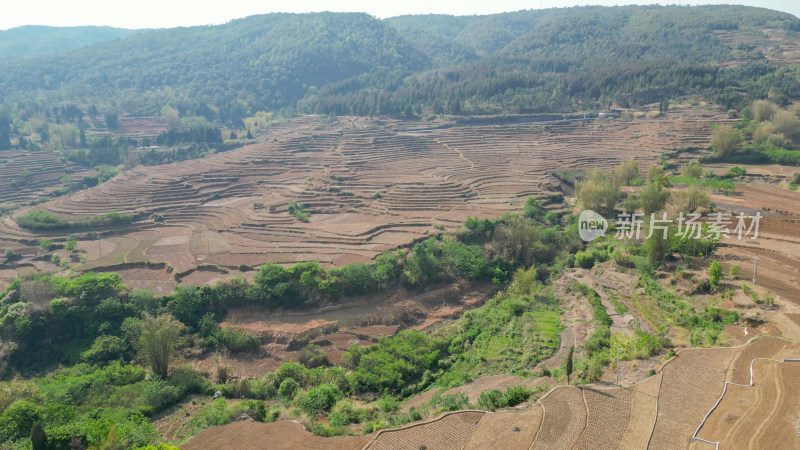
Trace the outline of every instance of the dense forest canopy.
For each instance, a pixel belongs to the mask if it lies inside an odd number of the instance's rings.
[[[134,30],[101,26],[57,27],[29,25],[0,31],[0,62],[8,59],[57,54],[92,45],[96,43],[124,37],[139,31]]]
[[[167,103],[189,114],[235,124],[248,112],[285,110],[302,113],[415,115],[424,112],[473,114],[503,112],[577,111],[599,109],[613,102],[639,104],[694,90],[726,105],[748,102],[772,87],[791,93],[797,76],[787,73],[794,84],[781,79],[785,75],[761,56],[743,67],[721,68],[718,63],[734,59],[734,51],[713,36],[714,31],[734,30],[757,34],[757,28],[777,28],[792,34],[800,30],[800,20],[791,15],[760,8],[733,6],[628,6],[624,7],[583,7],[524,11],[482,16],[457,16],[437,15],[403,16],[382,20],[361,13],[274,14],[248,17],[220,25],[144,31],[58,55],[10,60],[0,75],[0,95],[8,112],[27,107],[30,103],[98,105],[102,111],[158,114]]]

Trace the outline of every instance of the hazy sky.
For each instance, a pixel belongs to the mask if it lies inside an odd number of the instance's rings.
[[[0,15],[0,30],[30,24],[59,26],[102,25],[129,28],[155,28],[224,23],[232,19],[272,12],[351,11],[365,12],[381,18],[405,14],[439,13],[460,15],[473,14],[484,14],[519,10],[594,4],[609,6],[634,3],[651,4],[656,1],[597,0],[591,1],[569,0],[495,0],[402,0],[398,1],[364,0],[340,0],[336,1],[302,0],[277,1],[273,0],[247,1],[147,0],[122,1],[106,0],[56,0],[20,1],[6,0]],[[738,4],[764,7],[787,12],[800,17],[800,0],[729,0],[692,2],[673,0],[659,3],[676,4]]]

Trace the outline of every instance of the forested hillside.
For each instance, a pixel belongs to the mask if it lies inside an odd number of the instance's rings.
[[[212,120],[235,124],[248,112],[283,109],[300,113],[416,115],[426,113],[566,112],[599,109],[614,103],[637,105],[694,90],[733,108],[773,90],[788,98],[798,95],[795,70],[773,66],[762,52],[745,48],[739,52],[717,40],[714,33],[733,30],[753,34],[764,28],[784,30],[792,36],[800,29],[800,20],[788,14],[757,8],[733,6],[631,6],[627,7],[585,7],[524,11],[484,16],[403,16],[382,20],[356,13],[275,14],[254,16],[220,25],[147,31],[55,56],[46,56],[10,61],[0,75],[0,96],[11,114],[22,103],[98,105],[101,111],[159,113],[166,104]],[[746,64],[719,65],[744,55]]]
[[[124,37],[139,31],[119,28],[92,26],[68,27],[55,27],[28,25],[0,31],[0,61],[16,58],[21,58],[33,56],[52,55],[69,51],[88,46],[96,43]]]
[[[55,101],[88,101],[92,99],[110,99],[109,105],[125,111],[160,111],[165,101],[191,102],[197,100],[222,108],[238,98],[263,110],[290,106],[314,87],[383,69],[418,70],[428,65],[427,58],[400,38],[396,30],[365,14],[318,13],[301,15],[273,14],[232,21],[224,25],[156,30],[55,57],[26,59],[9,65],[0,76],[0,94],[7,99],[17,101],[30,99],[35,93],[40,93]]]

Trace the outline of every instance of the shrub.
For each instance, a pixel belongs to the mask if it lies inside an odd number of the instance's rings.
[[[205,374],[196,370],[190,366],[184,365],[173,370],[169,377],[168,383],[178,389],[178,395],[181,396],[188,394],[207,394],[212,392],[212,387]]]
[[[278,390],[278,395],[283,398],[289,400],[293,399],[299,387],[297,382],[291,378],[285,378],[280,384]]]
[[[759,122],[771,120],[777,108],[774,104],[767,100],[755,100],[752,105],[753,118]]]
[[[481,392],[478,400],[478,404],[479,408],[489,411],[494,411],[499,408],[506,407],[506,399],[501,391],[494,389],[485,391]]]
[[[767,156],[771,162],[782,165],[800,166],[800,151],[794,150],[772,149],[767,149],[762,153]]]
[[[324,411],[329,411],[333,406],[343,395],[337,386],[330,384],[323,384],[317,387],[312,388],[298,398],[298,405],[302,411],[311,416],[318,414]]]
[[[220,328],[213,336],[213,340],[218,346],[226,349],[232,353],[249,352],[256,351],[259,347],[259,340],[254,336],[250,334],[234,328]]]
[[[715,157],[726,157],[735,153],[739,148],[742,139],[740,131],[728,125],[722,125],[715,127],[712,133],[711,146]]]
[[[440,407],[444,411],[457,411],[465,408],[468,403],[468,398],[465,394],[459,393],[458,394],[435,396],[432,402]]]
[[[291,201],[287,207],[287,211],[301,222],[309,222],[309,215],[308,211],[300,207],[296,201]]]
[[[507,406],[514,406],[525,401],[530,397],[531,393],[528,389],[520,385],[510,387],[505,391],[504,396],[505,402]]]
[[[709,266],[709,281],[712,287],[715,291],[718,287],[722,276],[722,272],[721,265],[718,261],[712,261]]]
[[[687,164],[686,164],[681,167],[681,177],[688,177],[699,178],[702,174],[702,167],[700,163],[696,161],[693,161]]]
[[[8,407],[0,416],[0,439],[6,442],[16,440],[30,435],[34,422],[41,420],[45,411],[43,407],[26,400],[17,400]]]
[[[143,404],[152,408],[153,412],[160,411],[173,404],[178,400],[179,393],[177,388],[162,380],[158,380],[150,384],[142,391],[141,400]]]
[[[328,355],[317,345],[310,344],[301,350],[299,357],[299,362],[308,368],[312,368],[329,365]]]
[[[399,409],[399,405],[397,401],[394,397],[388,395],[384,395],[377,401],[377,405],[381,411],[389,413],[397,411]]]
[[[117,359],[127,353],[129,348],[127,343],[121,337],[104,335],[96,338],[92,346],[81,354],[81,359],[91,363],[98,363]]]

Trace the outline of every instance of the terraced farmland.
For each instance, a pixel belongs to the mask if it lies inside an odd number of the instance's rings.
[[[538,400],[519,407],[494,412],[466,411],[449,414],[393,430],[385,430],[357,441],[361,448],[509,448],[713,448],[712,444],[692,439],[706,414],[707,419],[697,433],[698,438],[720,443],[720,448],[796,448],[800,440],[797,434],[797,418],[800,411],[796,399],[800,392],[800,362],[763,359],[773,357],[791,359],[800,358],[800,345],[780,338],[763,337],[741,347],[682,350],[662,367],[657,374],[630,386],[614,387],[592,385],[583,387],[558,386]],[[231,449],[260,438],[249,433],[236,437],[230,432],[245,425],[232,424],[202,432],[190,441],[186,448],[197,448],[206,439],[215,443],[218,435],[228,436]],[[292,442],[307,442],[315,448],[337,448],[346,441],[314,437],[292,422],[283,421],[262,428],[298,428]],[[726,382],[735,383],[742,381],[742,368],[748,367],[746,384],[750,382],[749,369],[751,362],[753,367],[753,387],[729,384],[720,400]]]
[[[0,205],[12,203],[23,203],[43,197],[53,190],[62,187],[61,178],[65,173],[72,173],[74,180],[92,174],[94,170],[87,170],[71,163],[66,163],[60,160],[57,154],[44,151],[0,151],[0,201]]]
[[[369,260],[381,251],[408,243],[436,231],[434,226],[455,230],[467,216],[494,217],[519,206],[526,196],[544,197],[548,192],[572,191],[555,175],[562,172],[614,166],[620,161],[635,158],[642,163],[642,171],[668,149],[689,146],[707,146],[710,124],[729,120],[724,116],[694,108],[671,112],[663,118],[610,121],[505,122],[500,118],[474,123],[436,123],[426,129],[421,122],[342,117],[334,121],[307,116],[272,129],[260,143],[203,158],[161,166],[134,168],[95,188],[19,211],[41,209],[68,220],[112,211],[136,215],[136,223],[101,239],[108,244],[82,243],[83,247],[109,247],[108,251],[89,252],[90,261],[80,269],[102,270],[108,266],[139,262],[165,263],[180,274],[203,264],[226,269],[185,282],[203,282],[234,275],[238,266],[318,260],[331,266]],[[12,249],[38,237],[6,218],[0,226],[0,241]],[[294,201],[311,213],[307,224],[288,213],[288,204]],[[137,279],[125,279],[137,288]],[[49,238],[65,238],[57,233]]]

